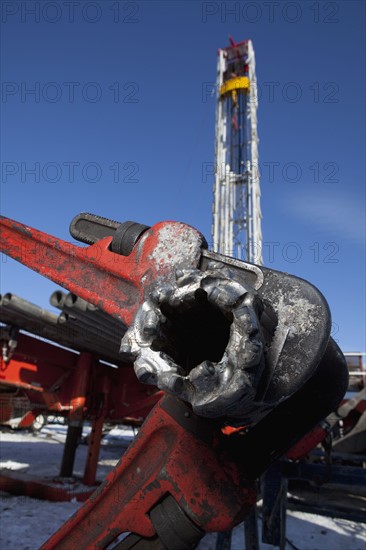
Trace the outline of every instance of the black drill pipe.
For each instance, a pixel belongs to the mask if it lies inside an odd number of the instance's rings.
[[[17,296],[11,293],[8,293],[2,296],[1,306],[8,309],[33,317],[37,317],[39,320],[44,321],[50,324],[57,325],[57,315],[28,301]]]
[[[120,345],[115,343],[113,347],[105,344],[101,342],[99,336],[90,335],[88,336],[86,331],[82,329],[78,323],[51,324],[30,313],[25,314],[19,311],[15,311],[8,307],[0,306],[0,322],[7,325],[15,326],[23,330],[46,339],[57,343],[63,346],[79,351],[89,351],[99,356],[109,360],[120,362],[120,357],[118,351]]]

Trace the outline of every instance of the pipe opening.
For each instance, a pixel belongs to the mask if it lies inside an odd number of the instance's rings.
[[[206,292],[201,289],[196,291],[194,304],[183,302],[180,308],[174,308],[167,303],[161,304],[161,310],[167,321],[160,325],[160,334],[152,343],[151,348],[155,351],[161,351],[167,354],[180,366],[184,369],[186,375],[195,367],[205,360],[216,363],[220,361],[228,344],[232,319],[232,314],[227,318],[219,308],[208,301]]]

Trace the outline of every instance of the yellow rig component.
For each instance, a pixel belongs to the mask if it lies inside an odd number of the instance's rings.
[[[221,86],[220,91],[220,96],[222,96],[229,92],[237,92],[240,90],[244,90],[249,91],[250,86],[250,82],[248,77],[236,77],[229,80],[228,80]]]

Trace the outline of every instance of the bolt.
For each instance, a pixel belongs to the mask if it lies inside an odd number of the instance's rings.
[[[136,374],[140,382],[145,383],[152,383],[156,382],[156,376],[155,374],[144,367],[141,367],[137,370]]]
[[[182,378],[182,377],[173,374],[170,378],[168,385],[169,386],[169,390],[176,394],[180,394],[183,390],[184,386],[184,382]]]
[[[120,353],[124,353],[128,354],[131,353],[131,347],[128,343],[122,342],[120,349]]]

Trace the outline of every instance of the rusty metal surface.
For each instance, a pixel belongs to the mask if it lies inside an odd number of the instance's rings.
[[[175,280],[156,284],[137,312],[133,322],[122,340],[121,353],[134,363],[136,375],[143,382],[152,384],[189,402],[197,414],[215,418],[223,418],[232,423],[251,425],[256,423],[280,403],[295,393],[313,374],[326,348],[330,334],[330,316],[327,303],[319,291],[302,279],[203,251],[201,269],[180,269],[175,271]]]
[[[273,406],[299,389],[315,372],[321,358],[325,353],[330,336],[331,322],[329,307],[322,293],[309,282],[289,274],[262,267],[257,266],[203,250],[201,260],[200,269],[204,271],[213,260],[219,262],[224,266],[230,267],[233,272],[236,281],[251,284],[256,290],[264,306],[264,311],[261,318],[262,329],[270,341],[266,351],[266,381],[262,388],[264,399]],[[274,334],[271,332],[275,324]]]
[[[336,406],[345,388],[341,353],[330,341],[330,315],[326,301],[319,291],[302,279],[242,262],[206,251],[204,239],[195,229],[178,222],[162,222],[145,231],[127,257],[110,252],[112,237],[106,237],[85,248],[75,246],[3,217],[0,221],[2,232],[1,250],[63,286],[129,327],[122,343],[122,359],[135,362],[136,373],[141,380],[155,384],[179,398],[166,397],[154,407],[135,440],[119,464],[84,506],[44,545],[43,550],[78,548],[104,549],[122,533],[128,531],[150,538],[156,535],[149,513],[167,494],[171,495],[191,521],[204,531],[224,531],[230,529],[247,514],[256,499],[251,483],[277,455],[282,454]],[[298,397],[302,403],[311,397],[317,405],[310,416],[301,420],[298,436],[295,415],[299,414]],[[222,424],[241,425],[249,423],[248,430],[225,436],[221,432]],[[336,375],[327,386],[324,380],[333,361],[336,366]],[[215,419],[199,418],[190,408],[202,415]],[[327,399],[322,399],[325,386],[328,392]]]
[[[216,455],[212,445],[214,427],[207,421],[191,416],[191,423],[201,422],[194,435],[179,424],[179,414],[189,413],[189,408],[177,401],[169,407],[163,404],[172,397],[166,397],[154,409],[139,432],[135,440],[115,469],[84,506],[43,546],[42,550],[79,548],[98,549],[106,548],[120,533],[130,531],[150,538],[156,533],[148,513],[166,494],[171,494],[190,519],[205,531],[218,531],[227,529],[240,522],[255,501],[256,495],[252,484],[242,480],[237,466],[228,460],[224,462]],[[199,435],[201,433],[210,434],[211,444],[203,441]],[[179,410],[173,418],[175,408]]]
[[[80,355],[25,334],[20,333],[17,342],[17,346],[10,360],[6,362],[0,355],[0,382],[4,387],[21,389],[30,401],[42,410],[55,411],[66,414],[70,411],[78,408],[78,396],[74,394],[78,387],[77,380],[77,366]],[[101,406],[106,404],[100,402],[103,387],[106,383],[109,387],[108,396],[108,406],[105,412],[107,422],[140,424],[155,404],[162,397],[162,392],[140,383],[136,378],[131,367],[121,363],[118,369],[108,365],[102,364],[94,357],[87,379],[87,398],[85,404],[84,417],[92,419],[99,415],[101,411]]]
[[[200,258],[203,239],[199,232],[187,225],[177,222],[169,222],[156,224],[143,235],[130,255],[126,258],[110,251],[111,237],[107,237],[88,247],[79,247],[10,219],[0,217],[1,238],[0,245],[1,251],[86,300],[126,324],[130,324],[138,307],[143,299],[144,289],[149,287],[159,277],[170,279],[174,268],[191,266],[196,267]]]

